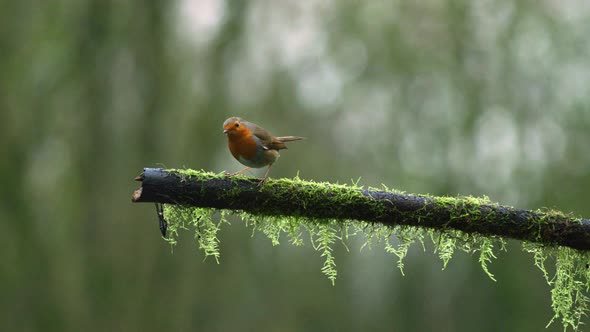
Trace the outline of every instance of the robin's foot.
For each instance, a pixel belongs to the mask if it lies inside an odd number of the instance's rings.
[[[239,171],[234,173],[230,173],[226,171],[223,172],[227,175],[225,176],[227,176],[231,177],[236,175],[241,174],[249,170],[250,168],[251,170],[251,167],[247,167]]]
[[[265,177],[258,183],[257,187],[261,187],[262,186],[267,182],[268,178],[269,177]]]
[[[260,187],[267,181],[269,172],[272,166],[272,162],[267,169],[264,175],[264,176],[257,186]]]

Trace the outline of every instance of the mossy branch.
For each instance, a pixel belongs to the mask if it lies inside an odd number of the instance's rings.
[[[133,195],[133,202],[156,202],[161,232],[170,231],[166,240],[174,246],[181,230],[192,228],[199,246],[207,257],[213,256],[217,261],[220,255],[218,233],[222,224],[226,222],[226,210],[236,214],[248,225],[261,232],[277,246],[281,234],[286,234],[294,245],[303,245],[302,232],[308,232],[313,246],[325,260],[321,271],[334,283],[337,276],[336,265],[332,247],[338,239],[343,244],[348,237],[360,233],[367,239],[362,247],[378,244],[398,257],[397,264],[403,275],[404,259],[412,243],[420,243],[425,250],[425,239],[430,239],[445,268],[457,250],[472,254],[477,253],[484,273],[495,280],[488,266],[498,251],[506,251],[505,237],[522,240],[522,248],[533,255],[534,263],[542,272],[551,289],[552,306],[554,315],[550,322],[560,319],[566,331],[570,327],[576,332],[590,309],[590,300],[587,293],[590,288],[590,221],[547,209],[529,211],[496,204],[486,198],[464,197],[439,197],[424,195],[410,195],[385,188],[381,189],[304,181],[298,178],[270,180],[259,188],[257,178],[234,177],[202,171],[146,168],[143,174],[135,178],[143,184]],[[395,236],[397,243],[390,242]],[[553,264],[555,269],[546,269]],[[222,213],[214,214],[220,208]]]
[[[585,251],[590,251],[590,220],[577,218],[552,210],[529,211],[493,203],[486,198],[462,197],[442,197],[406,194],[389,190],[364,189],[355,185],[350,186],[337,184],[308,182],[298,179],[271,179],[261,187],[257,186],[259,181],[253,178],[233,177],[201,171],[148,168],[135,180],[142,181],[142,187],[134,192],[132,202],[153,202],[244,211],[256,215],[302,217],[324,220],[356,220],[393,226],[398,225],[416,226],[439,230],[459,230],[466,233],[505,237],[552,246],[563,246]]]

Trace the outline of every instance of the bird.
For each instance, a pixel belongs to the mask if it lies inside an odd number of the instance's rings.
[[[275,137],[259,125],[247,121],[239,117],[230,117],[223,123],[223,132],[227,137],[228,147],[233,157],[247,167],[229,176],[240,174],[252,168],[261,168],[268,166],[266,173],[257,186],[263,185],[268,178],[269,171],[280,155],[278,150],[287,149],[285,142],[295,141],[304,139],[304,137],[292,136],[287,136]]]

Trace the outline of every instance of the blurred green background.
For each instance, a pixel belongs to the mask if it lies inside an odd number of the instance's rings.
[[[221,231],[221,265],[203,257],[188,231],[173,252],[159,234],[154,206],[130,203],[131,192],[139,186],[131,180],[144,168],[161,166],[236,171],[242,167],[230,156],[220,124],[234,114],[259,124],[277,135],[302,135],[309,139],[291,144],[271,173],[271,177],[289,177],[349,183],[361,177],[361,184],[392,187],[414,193],[488,195],[492,200],[523,208],[550,207],[588,217],[590,114],[590,3],[584,0],[508,1],[476,0],[412,1],[227,1],[219,0],[137,1],[0,1],[0,221],[0,331],[541,331],[552,316],[549,289],[530,257],[513,241],[490,267],[498,281],[494,283],[483,273],[475,256],[458,253],[444,272],[437,256],[415,245],[406,260],[405,278],[396,269],[396,259],[379,248],[358,250],[364,239],[352,240],[349,254],[340,243],[335,248],[339,275],[334,288],[320,271],[322,260],[309,244],[300,249],[286,243],[277,247],[235,219]],[[562,331],[559,321],[546,331]]]

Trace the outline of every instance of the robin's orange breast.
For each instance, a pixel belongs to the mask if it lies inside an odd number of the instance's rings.
[[[232,155],[239,160],[242,158],[249,160],[255,158],[257,151],[257,143],[255,139],[249,135],[239,135],[241,136],[228,135],[228,146]]]

